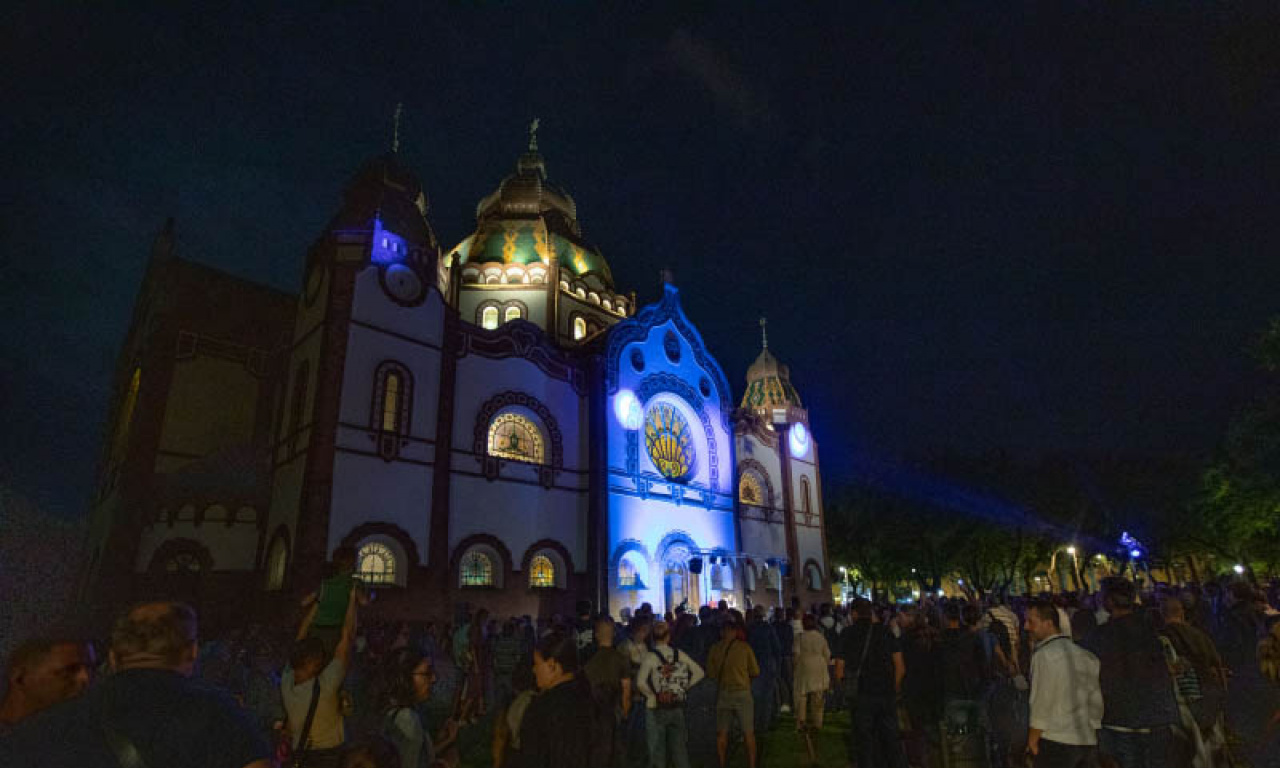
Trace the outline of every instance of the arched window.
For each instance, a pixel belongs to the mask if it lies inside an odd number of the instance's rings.
[[[530,565],[530,587],[539,588],[549,588],[556,586],[555,575],[555,567],[551,560],[545,555],[537,555],[532,558]]]
[[[758,479],[753,472],[743,472],[740,480],[739,489],[739,499],[742,504],[760,506],[764,504],[764,492]]]
[[[574,340],[580,340],[586,337],[587,333],[587,325],[586,320],[582,317],[575,317],[573,323],[573,336]]]
[[[271,591],[277,591],[283,589],[286,572],[288,556],[288,548],[283,537],[278,535],[273,541],[268,552],[266,562],[266,590]]]
[[[522,314],[520,307],[514,306],[508,306],[505,311],[504,322],[508,322],[519,319],[521,318]]]
[[[619,563],[618,572],[618,578],[619,586],[624,587],[635,587],[637,575],[634,565],[627,560],[623,560]]]
[[[409,435],[411,430],[411,408],[414,379],[406,367],[394,361],[384,361],[375,370],[373,393],[373,400],[371,404],[370,429],[379,433],[377,440],[379,454],[385,459],[390,460],[399,454],[402,442],[401,437]]]
[[[392,371],[386,375],[383,388],[383,402],[381,427],[384,432],[397,432],[399,427],[399,413],[401,405],[401,397],[402,385],[400,373]]]
[[[379,542],[369,542],[360,547],[357,553],[357,574],[362,581],[367,584],[396,584],[396,557],[388,546]]]
[[[482,309],[481,314],[481,326],[487,330],[493,330],[498,327],[499,313],[498,308],[493,306],[489,306]]]
[[[810,483],[807,477],[802,476],[801,480],[802,502],[802,511],[808,519],[812,514]]]
[[[806,570],[807,574],[808,588],[815,591],[822,589],[822,578],[820,570],[816,564],[810,563]]]
[[[541,431],[531,420],[517,413],[505,412],[496,416],[490,424],[487,451],[492,456],[526,462],[540,464],[544,462],[543,441]]]
[[[460,569],[460,581],[462,587],[493,586],[493,563],[488,555],[478,550],[471,550],[463,556]]]

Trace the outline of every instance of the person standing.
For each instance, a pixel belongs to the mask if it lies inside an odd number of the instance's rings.
[[[56,704],[73,699],[81,695],[89,685],[93,665],[92,650],[88,644],[73,640],[33,639],[20,644],[9,657],[7,668],[8,681],[3,698],[0,702],[0,735],[9,732],[21,721]]]
[[[614,646],[616,628],[611,618],[602,616],[595,620],[594,629],[595,652],[583,668],[584,673],[591,686],[595,706],[594,733],[592,740],[592,766],[607,768],[620,764],[623,755],[622,726],[629,716],[632,699],[632,667],[630,657]]]
[[[541,639],[533,655],[533,670],[539,693],[530,703],[521,721],[519,736],[521,751],[521,768],[591,768],[591,721],[594,713],[589,682],[579,674],[578,650],[575,635],[557,629]]]
[[[846,703],[852,707],[853,722],[848,747],[850,759],[859,766],[889,766],[893,768],[908,768],[900,740],[896,704],[905,672],[905,666],[899,642],[884,624],[873,622],[874,612],[872,604],[864,599],[855,603],[856,622],[841,635],[841,650],[836,663],[836,681],[846,681]]]
[[[785,714],[791,712],[791,703],[793,699],[792,683],[794,675],[794,648],[795,634],[791,626],[789,612],[779,607],[775,612],[772,624],[777,638],[780,650],[779,675],[779,694],[775,697],[780,704],[780,711]]]
[[[764,606],[758,605],[748,612],[749,622],[747,632],[747,640],[756,656],[761,672],[752,682],[753,699],[758,705],[756,709],[756,733],[766,732],[771,726],[776,713],[776,701],[778,677],[781,663],[781,648],[773,628],[766,620]]]
[[[299,627],[296,643],[281,678],[281,691],[291,745],[295,755],[304,755],[308,768],[338,765],[346,738],[340,696],[340,691],[349,666],[356,621],[356,592],[351,590],[343,628],[332,654],[326,664],[326,649],[322,640],[309,634],[319,603],[314,603]]]
[[[1037,601],[1029,606],[1025,626],[1035,644],[1031,660],[1030,724],[1027,751],[1033,757],[1034,768],[1091,768],[1097,761],[1097,731],[1102,725],[1103,697],[1099,681],[1100,664],[1097,658],[1079,646],[1062,631],[1060,612],[1048,601]]]
[[[1110,619],[1082,641],[1082,647],[1094,654],[1100,662],[1100,682],[1105,706],[1099,743],[1100,750],[1115,760],[1121,768],[1144,768],[1167,763],[1171,745],[1171,727],[1179,722],[1179,713],[1163,647],[1155,632],[1141,615],[1136,612],[1136,591],[1133,583],[1122,577],[1107,577],[1103,582],[1103,600]]]
[[[442,763],[446,765],[456,765],[456,744],[458,724],[450,718],[433,739],[426,729],[416,708],[429,699],[436,677],[433,664],[420,650],[406,647],[394,650],[385,662],[382,671],[378,705],[383,717],[381,731],[394,745],[399,756],[401,768],[435,768],[438,755],[449,755]]]
[[[748,768],[756,768],[756,743],[754,727],[754,703],[751,691],[751,680],[761,674],[758,662],[749,644],[742,639],[743,627],[731,620],[725,622],[721,629],[721,640],[712,647],[708,656],[708,674],[719,686],[716,708],[717,751],[720,768],[726,766],[729,731],[735,720],[743,733],[746,749]]]
[[[186,768],[268,768],[271,750],[264,736],[245,711],[224,692],[193,676],[198,653],[196,612],[182,603],[154,602],[136,605],[117,621],[112,631],[109,659],[115,673],[82,696],[42,712],[19,725],[8,737],[0,741],[0,765],[27,768],[103,767],[127,764],[154,766],[182,766]]]
[[[827,638],[819,628],[818,622],[813,615],[807,614],[802,618],[803,633],[794,641],[795,669],[793,684],[796,731],[818,730],[822,727],[826,692],[829,688],[829,666],[832,656]]]
[[[688,731],[686,717],[686,704],[688,691],[704,678],[705,672],[692,658],[669,645],[671,627],[665,622],[658,622],[652,629],[653,648],[647,651],[637,674],[637,687],[644,698],[650,768],[667,768],[668,764],[678,768],[689,768]]]

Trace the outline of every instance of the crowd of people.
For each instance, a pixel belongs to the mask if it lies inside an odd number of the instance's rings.
[[[304,600],[294,628],[249,626],[213,639],[200,639],[195,612],[179,602],[136,605],[116,621],[102,659],[84,638],[41,638],[23,643],[8,661],[6,691],[0,706],[0,766],[143,766],[456,768],[463,760],[503,768],[616,768],[791,764],[805,756],[782,756],[770,737],[784,714],[810,752],[828,711],[849,710],[848,763],[863,768],[919,766],[1177,766],[1278,765],[1275,743],[1280,721],[1280,625],[1269,597],[1243,581],[1140,592],[1125,578],[1107,579],[1098,594],[929,598],[907,604],[753,606],[743,613],[723,603],[658,615],[647,604],[613,618],[580,601],[574,616],[497,618],[461,609],[453,622],[388,622],[364,618],[371,595],[352,574],[347,552],[338,552],[338,572]]]

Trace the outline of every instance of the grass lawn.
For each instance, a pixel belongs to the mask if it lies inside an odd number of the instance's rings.
[[[758,761],[759,768],[806,768],[812,766],[803,737],[795,732],[793,717],[782,714],[772,730],[760,738],[763,751],[762,760]],[[850,725],[847,710],[828,714],[822,731],[812,738],[819,765],[823,768],[844,768],[848,763],[844,745]],[[491,761],[488,749],[488,728],[479,724],[464,731],[461,743],[464,758],[462,768],[489,768]],[[747,762],[740,743],[731,747],[730,767],[745,768]],[[705,764],[692,760],[693,768],[715,768],[715,763]]]

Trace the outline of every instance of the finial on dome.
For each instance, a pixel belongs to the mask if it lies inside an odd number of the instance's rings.
[[[660,270],[660,280],[665,290],[665,286],[675,286],[675,281],[674,272],[668,268],[664,268]]]
[[[397,103],[393,118],[393,133],[392,152],[398,154],[400,142],[400,126],[403,106],[402,102]]]
[[[759,324],[761,328],[762,336],[762,349],[768,351],[767,326],[767,319],[762,316],[759,320]]]
[[[538,152],[537,137],[537,132],[540,124],[540,120],[538,117],[534,117],[529,128],[529,138],[528,151],[533,152]]]

